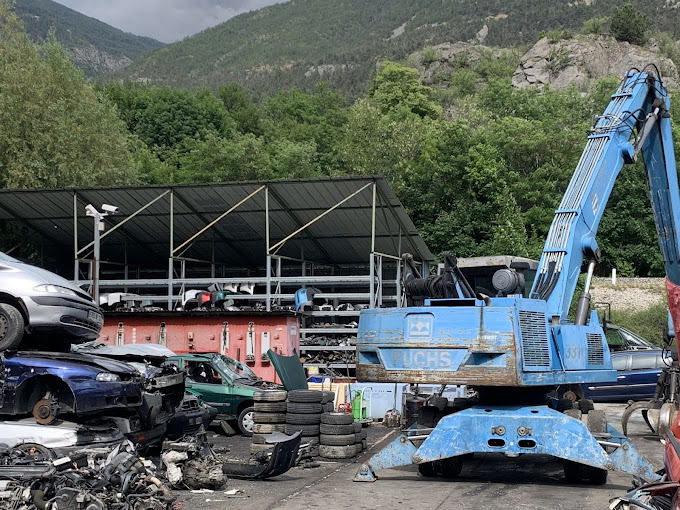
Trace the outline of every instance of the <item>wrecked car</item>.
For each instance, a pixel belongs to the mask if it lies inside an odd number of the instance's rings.
[[[102,357],[73,353],[59,353],[24,351],[10,351],[5,353],[4,405],[0,409],[0,415],[20,415],[31,414],[40,424],[51,424],[59,415],[85,416],[104,411],[124,411],[141,406],[144,380],[137,369],[129,364]]]
[[[167,427],[166,438],[170,440],[175,440],[188,435],[194,435],[207,428],[217,416],[217,409],[203,402],[201,397],[187,391],[181,404],[174,415],[168,423]]]
[[[124,435],[137,444],[148,446],[161,440],[166,430],[166,425],[181,402],[184,394],[184,374],[171,366],[164,366],[165,356],[136,353],[130,353],[126,348],[113,353],[103,350],[99,356],[83,352],[59,353],[37,352],[6,352],[4,404],[0,410],[0,415],[32,415],[37,422],[45,425],[66,418],[85,423],[95,423],[104,419],[113,421]]]
[[[10,448],[17,448],[27,451],[35,450],[43,453],[48,459],[60,456],[67,456],[78,450],[91,447],[104,448],[112,448],[125,441],[125,437],[113,422],[106,420],[90,425],[61,421],[52,425],[41,425],[31,418],[16,419],[0,421],[0,436],[2,443]]]
[[[48,271],[20,261],[0,252],[0,270],[3,276],[0,282],[0,351],[17,348],[22,341],[25,333],[45,334],[55,334],[50,342],[65,345],[97,338],[103,325],[103,316],[99,307],[88,294],[65,279]]]
[[[278,384],[266,381],[260,378],[245,364],[223,355],[216,353],[193,353],[176,355],[168,359],[187,374],[186,386],[192,392],[200,395],[207,404],[216,408],[218,412],[216,419],[222,421],[236,421],[238,428],[243,436],[252,436],[254,404],[253,395],[256,390],[271,388],[281,388]]]
[[[107,358],[113,361],[121,362],[133,367],[143,376],[144,389],[140,406],[136,411],[141,427],[123,431],[134,443],[150,445],[158,441],[164,436],[168,422],[172,419],[183,401],[185,393],[184,373],[178,369],[176,365],[166,362],[169,356],[173,356],[174,352],[164,346],[156,344],[133,344],[117,346],[107,346],[96,341],[73,347],[79,353]],[[118,424],[124,430],[128,422]],[[135,435],[136,430],[142,431]]]

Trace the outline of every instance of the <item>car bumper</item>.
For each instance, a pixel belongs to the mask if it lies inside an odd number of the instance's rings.
[[[57,332],[86,340],[93,340],[98,338],[103,324],[103,316],[99,308],[79,299],[56,296],[33,296],[23,299],[29,318],[29,328],[37,333]]]
[[[73,387],[76,399],[76,415],[82,415],[89,414],[105,410],[108,411],[118,409],[128,409],[141,406],[143,397],[142,386],[139,380],[133,380],[117,382],[102,382],[90,381],[86,384]]]

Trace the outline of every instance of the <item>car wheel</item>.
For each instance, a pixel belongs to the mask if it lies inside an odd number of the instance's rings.
[[[58,413],[58,405],[50,398],[45,398],[38,401],[34,406],[32,410],[32,413],[35,419],[39,424],[46,425],[52,424],[56,420]]]
[[[238,426],[240,431],[243,436],[247,437],[251,437],[253,433],[254,418],[254,409],[251,405],[251,407],[244,408],[239,415],[238,420]]]
[[[11,304],[4,303],[0,303],[0,351],[15,349],[19,344],[23,337],[25,325],[24,319],[19,310]]]

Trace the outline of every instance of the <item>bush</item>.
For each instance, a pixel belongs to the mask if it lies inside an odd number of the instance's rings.
[[[476,72],[466,69],[459,69],[451,74],[450,81],[450,89],[454,90],[457,97],[461,97],[474,94],[479,77]]]
[[[436,50],[431,46],[427,46],[422,50],[421,54],[422,64],[424,65],[428,65],[438,60],[438,56]]]
[[[594,34],[599,35],[603,33],[606,25],[609,20],[608,17],[595,17],[586,21],[581,31],[585,34]]]
[[[645,339],[657,345],[663,345],[663,334],[668,322],[667,304],[665,299],[661,299],[658,303],[645,310],[635,312],[635,311],[612,310],[611,319],[612,323],[630,330]]]
[[[547,37],[550,43],[554,43],[558,42],[562,40],[569,39],[573,37],[573,32],[568,29],[555,29],[557,30],[545,31],[541,31],[538,36],[541,38]]]
[[[612,34],[617,40],[632,43],[630,44],[643,45],[647,41],[650,22],[648,16],[635,9],[630,2],[620,8],[615,7],[612,12],[610,29]]]

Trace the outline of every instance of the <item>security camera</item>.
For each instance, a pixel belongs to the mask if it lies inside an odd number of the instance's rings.
[[[87,204],[85,207],[87,217],[88,216],[95,216],[97,213],[97,211],[95,207],[91,204]]]
[[[119,207],[113,205],[107,204],[103,204],[102,207],[103,210],[111,214],[114,214],[118,212],[119,211]]]

